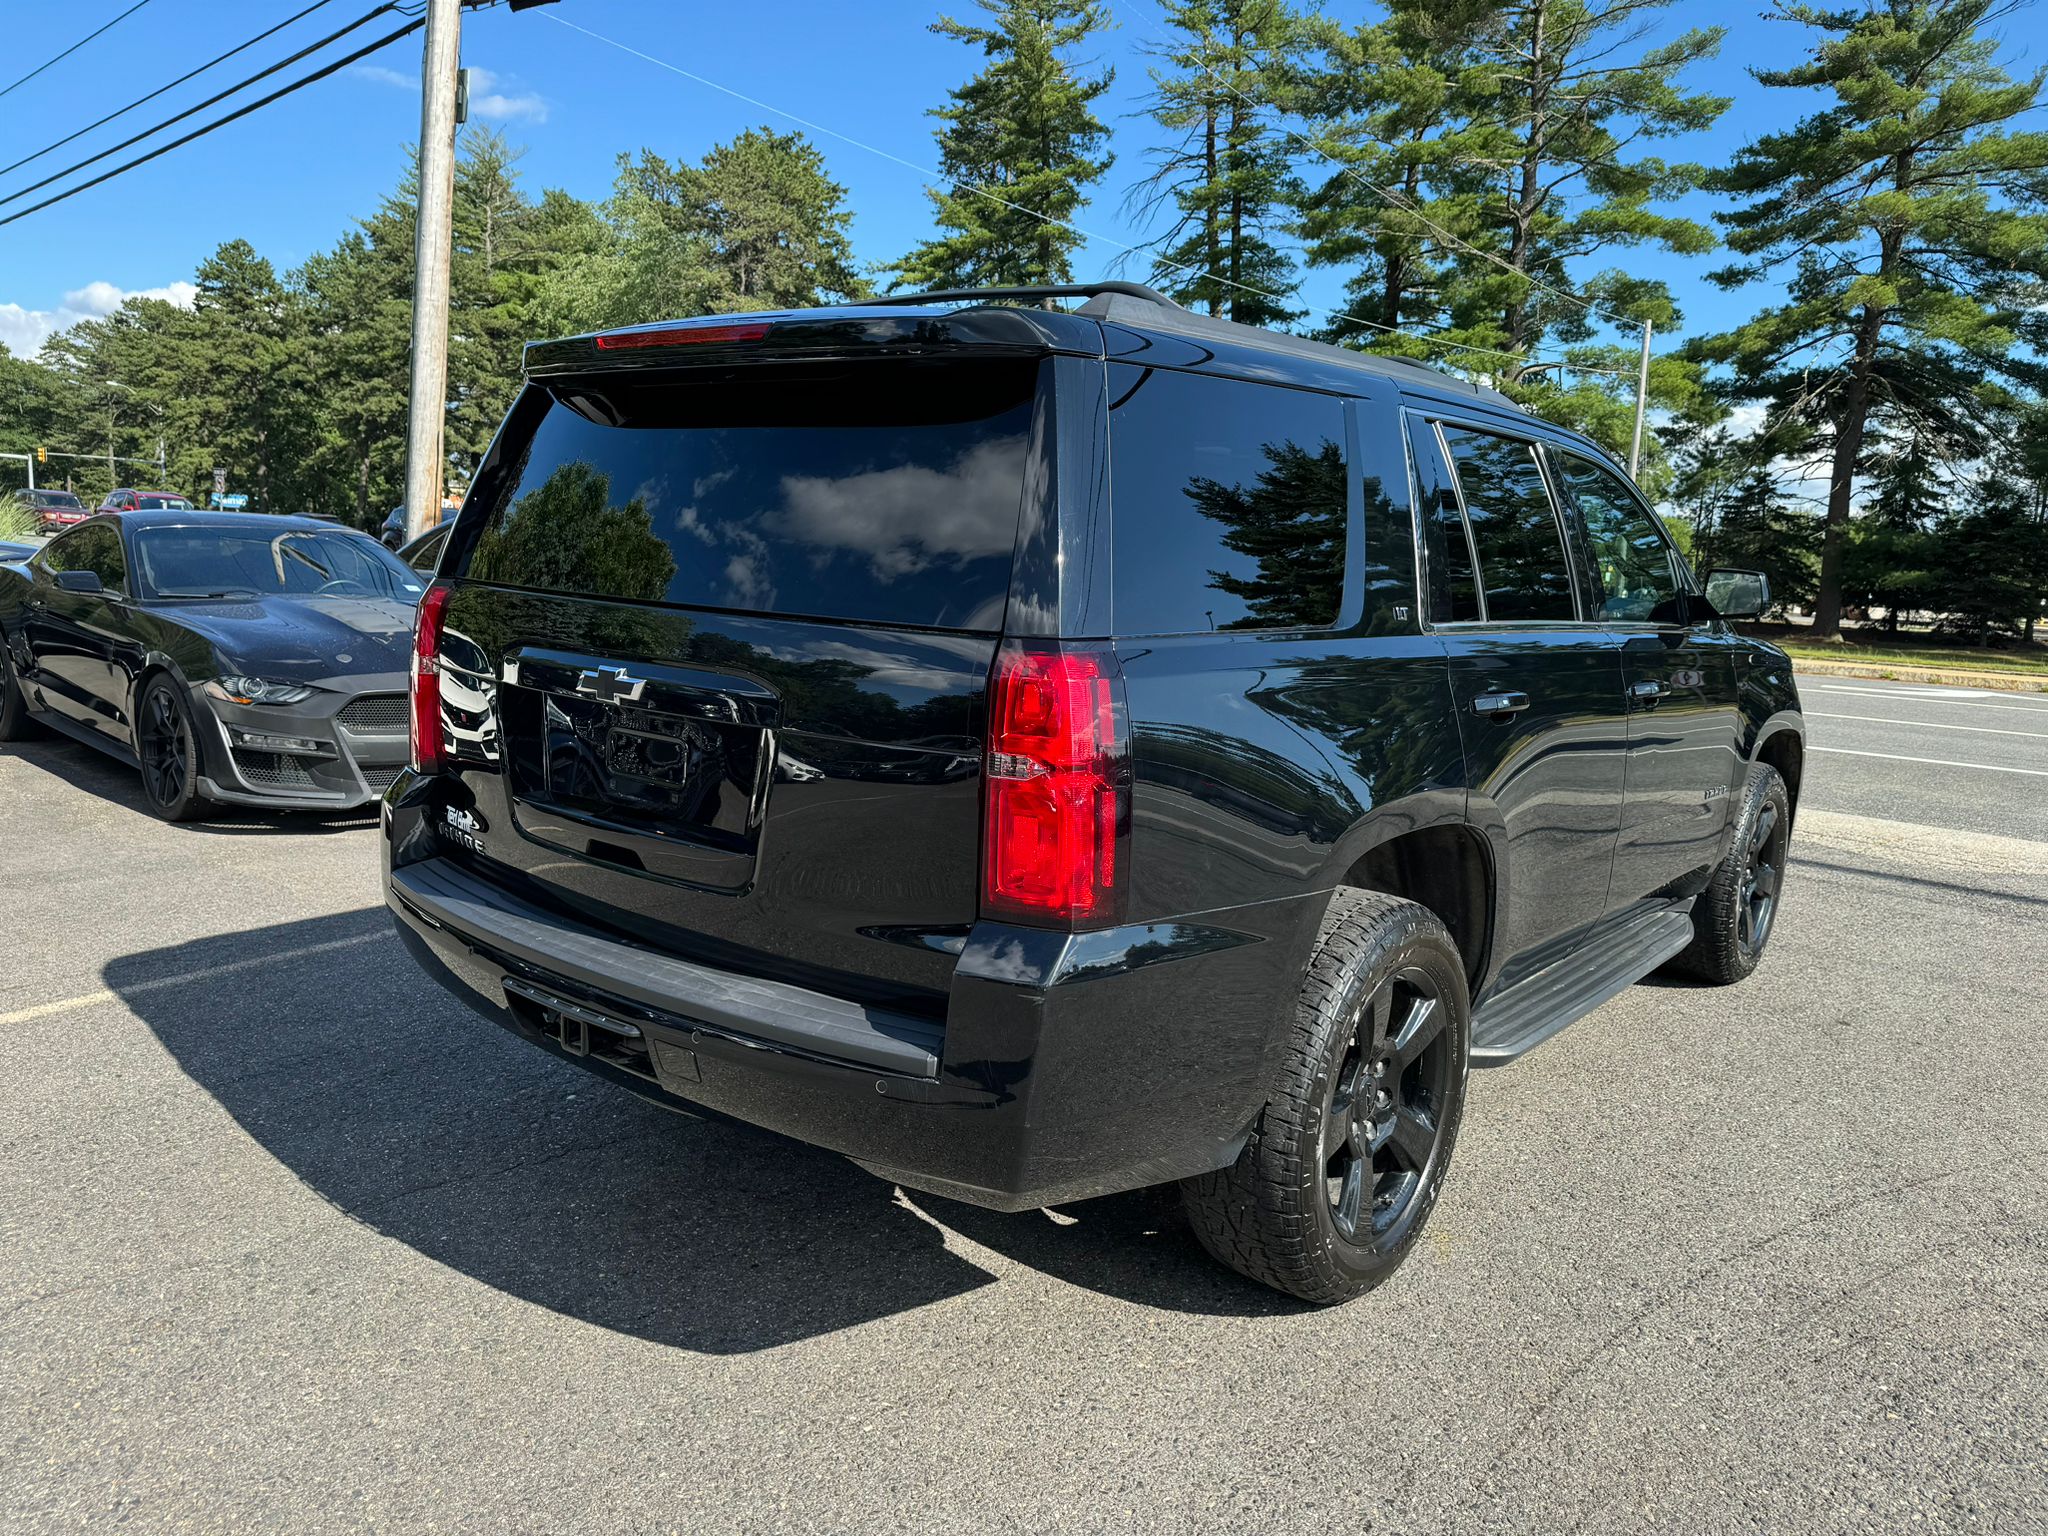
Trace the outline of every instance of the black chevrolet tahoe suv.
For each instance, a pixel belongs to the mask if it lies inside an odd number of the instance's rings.
[[[1628,478],[1592,443],[1437,371],[1189,314],[1137,285],[1104,283],[666,323],[528,347],[525,385],[480,469],[420,610],[413,685],[413,760],[383,806],[388,904],[410,952],[461,999],[534,1043],[631,1089],[831,1148],[900,1185],[1013,1211],[1178,1180],[1200,1241],[1247,1276],[1316,1302],[1355,1297],[1399,1266],[1437,1199],[1459,1127],[1469,1063],[1507,1062],[1660,966],[1716,983],[1748,975],[1772,930],[1803,764],[1803,723],[1786,655],[1727,627],[1767,601],[1754,572],[1692,573]]]

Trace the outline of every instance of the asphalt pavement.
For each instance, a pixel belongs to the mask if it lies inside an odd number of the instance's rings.
[[[1424,1245],[1393,1284],[1343,1310],[1299,1308],[1211,1265],[1163,1198],[1147,1193],[1004,1217],[893,1189],[833,1157],[747,1131],[670,1115],[553,1062],[459,1010],[415,973],[381,916],[372,821],[249,816],[174,828],[148,818],[125,770],[59,741],[0,748],[0,884],[7,910],[0,1030],[0,1530],[536,1532],[962,1530],[2040,1532],[2048,1512],[2048,699],[1806,678],[1813,746],[1785,909],[1763,970],[1734,989],[1641,984],[1512,1067],[1476,1075],[1458,1159]]]

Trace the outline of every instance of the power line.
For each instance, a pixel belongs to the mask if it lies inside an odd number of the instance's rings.
[[[907,168],[934,185],[948,180],[935,170],[734,89],[549,12],[551,20],[637,58],[774,115]],[[973,194],[1041,222],[1070,231],[1089,241],[1114,246],[1127,254],[1152,257],[1157,265],[1206,277],[1232,288],[1285,304],[1293,296],[1256,287],[1185,264],[1162,260],[1142,247],[1087,230],[1081,226],[1014,203],[982,187],[964,181],[959,184]],[[1537,360],[1533,354],[1441,340],[1426,332],[1407,331],[1327,306],[1315,312],[1446,349],[1506,358],[1518,362]]]
[[[0,206],[13,202],[139,143],[305,58],[378,17],[396,8],[392,0],[387,1],[333,32],[220,92],[125,140],[49,175],[43,179],[0,198]],[[89,186],[99,184],[94,181],[83,184]]]
[[[4,226],[101,184],[244,117],[278,100],[320,80],[418,30],[424,23],[413,20],[374,42],[303,77],[262,98],[86,182],[81,183],[38,203],[0,219],[0,226]]]
[[[151,0],[137,0],[134,4],[94,31],[0,90],[0,97],[4,97],[84,46],[148,4]]]
[[[314,0],[314,4],[166,84],[67,136],[5,167],[0,167],[0,175],[5,175],[85,135],[179,86],[232,57],[263,41],[327,4],[333,0]]]

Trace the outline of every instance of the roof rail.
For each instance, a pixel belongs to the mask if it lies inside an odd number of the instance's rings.
[[[1139,283],[1116,280],[1105,280],[1091,283],[1048,285],[1010,285],[886,295],[852,301],[859,305],[917,305],[929,303],[1005,299],[1089,298],[1103,295],[1118,294],[1143,300],[1170,310],[1182,310],[1181,306],[1159,291]]]

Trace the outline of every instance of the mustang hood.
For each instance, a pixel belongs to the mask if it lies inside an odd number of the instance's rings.
[[[402,674],[409,671],[415,610],[410,604],[392,600],[354,597],[304,598],[264,597],[244,601],[179,605],[174,610],[177,623],[212,642],[225,669],[255,676],[320,685],[377,675]]]

